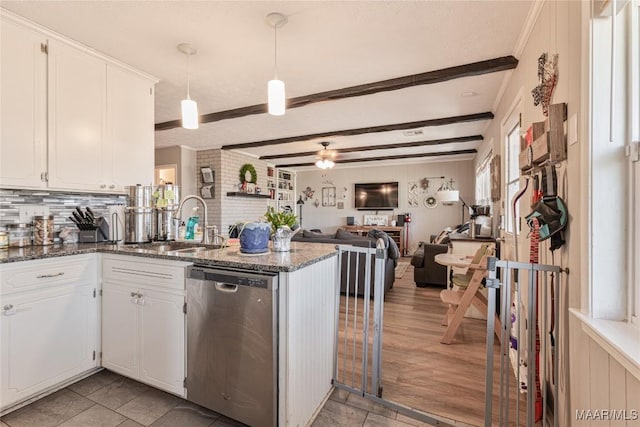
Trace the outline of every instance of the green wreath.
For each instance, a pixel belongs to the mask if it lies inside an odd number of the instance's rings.
[[[251,175],[251,178],[249,182],[255,184],[257,183],[257,173],[255,167],[251,164],[244,164],[241,168],[239,174],[241,184],[242,183],[246,181],[246,174],[248,171]]]

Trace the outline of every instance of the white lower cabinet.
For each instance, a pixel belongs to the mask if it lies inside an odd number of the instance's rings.
[[[184,266],[167,266],[167,261],[159,263],[155,260],[140,262],[141,258],[130,259],[130,257],[105,255],[103,261],[102,342],[102,364],[105,368],[180,396],[184,396],[185,359]],[[172,284],[182,282],[182,287],[178,289],[153,285],[149,278],[151,274],[158,274],[159,267],[163,269],[166,278],[173,269]]]
[[[30,261],[1,266],[2,297],[0,321],[0,406],[2,410],[97,366],[96,353],[99,349],[98,342],[97,262],[95,255],[52,260]]]

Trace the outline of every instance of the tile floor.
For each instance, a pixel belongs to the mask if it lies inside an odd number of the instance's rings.
[[[104,370],[68,387],[2,417],[0,421],[0,427],[51,427],[55,426],[74,427],[137,427],[141,426],[164,427],[198,427],[219,426],[238,427],[243,425],[214,412],[174,396],[108,371]],[[358,426],[375,427],[385,426],[396,427],[406,427],[427,425],[364,398],[341,390],[335,390],[313,423],[314,427]]]

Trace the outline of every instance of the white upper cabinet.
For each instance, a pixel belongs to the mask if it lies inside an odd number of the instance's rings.
[[[76,43],[65,40],[33,24],[23,24],[21,19],[3,11],[1,50],[2,67],[1,158],[0,186],[14,188],[35,188],[114,193],[124,192],[124,186],[152,183],[154,168],[154,79],[102,55],[97,54]]]
[[[46,150],[47,144],[46,114],[47,108],[46,78],[47,68],[47,56],[43,49],[47,41],[44,35],[23,27],[11,21],[3,19],[1,27],[1,39],[0,54],[1,74],[0,85],[1,89],[0,140],[0,184],[4,186],[15,186],[23,188],[46,188],[47,154]]]
[[[123,191],[125,186],[138,184],[149,185],[153,182],[154,162],[154,105],[153,82],[109,64],[107,70],[107,118],[109,133],[108,137],[111,149],[111,172],[112,178],[107,185],[109,190]]]
[[[106,66],[104,62],[77,49],[56,41],[49,42],[49,186],[53,188],[85,190],[105,189],[105,154],[109,155],[105,137],[106,117]]]

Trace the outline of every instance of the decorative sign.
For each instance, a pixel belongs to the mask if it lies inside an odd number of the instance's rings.
[[[388,216],[386,215],[364,215],[364,225],[371,226],[387,226],[388,222]]]

